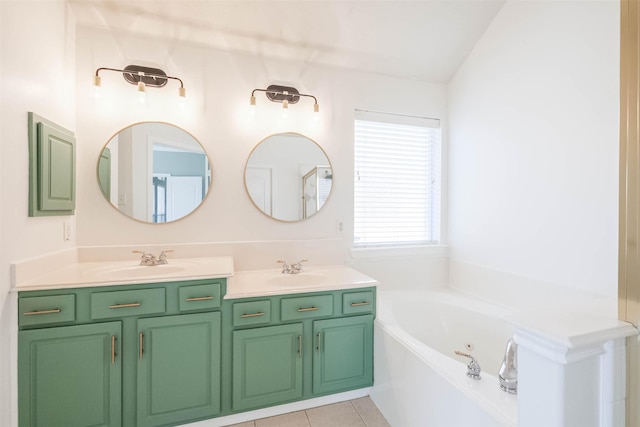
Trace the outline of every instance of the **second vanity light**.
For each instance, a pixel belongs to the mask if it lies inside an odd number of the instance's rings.
[[[316,97],[312,95],[299,93],[299,92],[296,88],[292,87],[276,85],[270,85],[265,89],[253,89],[250,99],[251,112],[255,114],[256,102],[255,92],[264,92],[269,100],[273,102],[282,102],[283,114],[286,114],[290,104],[295,104],[299,101],[301,97],[308,97],[314,99],[314,104],[313,108],[315,113],[319,113],[319,105]]]
[[[140,100],[144,102],[147,86],[152,87],[164,87],[170,79],[178,81],[180,85],[178,89],[178,95],[181,103],[186,98],[186,93],[183,82],[179,77],[169,76],[161,69],[147,67],[136,65],[129,65],[122,69],[103,67],[98,68],[95,73],[93,83],[95,88],[98,89],[101,87],[101,78],[99,74],[102,71],[111,71],[121,73],[124,79],[129,83],[136,86]]]

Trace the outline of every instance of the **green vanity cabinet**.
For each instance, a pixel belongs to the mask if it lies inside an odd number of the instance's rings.
[[[20,291],[18,295],[18,398],[19,427],[168,427],[370,386],[373,382],[373,327],[376,293],[373,287],[225,299],[227,278],[91,287],[76,287],[48,290]]]
[[[266,406],[301,398],[303,394],[302,384],[303,376],[302,365],[302,343],[303,327],[301,323],[248,329],[233,332],[233,411]]]
[[[320,394],[343,391],[372,385],[373,379],[373,361],[372,357],[373,345],[373,315],[362,315],[358,316],[315,321],[313,325],[313,335],[315,339],[313,357],[313,393]]]
[[[138,323],[138,355],[137,426],[141,427],[166,425],[186,420],[209,418],[220,413],[220,370],[221,316],[219,312],[204,313],[140,319]]]
[[[84,427],[89,426],[112,427],[121,426],[121,373],[122,369],[121,352],[121,323],[116,321],[105,323],[29,330],[20,332],[18,349],[19,365],[19,422],[21,427]]]
[[[372,287],[359,290],[321,292],[242,299],[232,301],[233,311],[232,324],[234,328],[232,335],[233,350],[232,357],[232,411],[247,410],[371,386],[373,382],[373,324],[375,309],[375,291]],[[262,323],[253,324],[247,321]]]
[[[99,427],[173,426],[216,416],[221,413],[221,365],[222,331],[221,296],[225,293],[226,279],[201,280],[18,292],[19,354],[18,367],[19,427]]]

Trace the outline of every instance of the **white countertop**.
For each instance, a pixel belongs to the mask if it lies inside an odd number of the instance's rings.
[[[305,267],[303,272],[296,274],[282,274],[280,269],[247,271],[237,272],[229,280],[225,299],[233,299],[264,296],[336,290],[377,286],[379,282],[351,268],[341,265],[333,266],[311,267]]]
[[[77,262],[71,262],[61,265],[52,265],[45,268],[41,265],[14,265],[14,275],[16,279],[14,285],[14,290],[19,291],[47,290],[64,288],[91,287],[114,285],[150,283],[189,280],[195,280],[217,278],[227,278],[234,274],[233,257],[209,257],[170,259],[168,264],[152,266],[140,266],[138,261]],[[19,269],[38,268],[44,273],[36,275],[32,273],[25,279],[19,279],[28,275],[20,274]]]
[[[78,259],[64,254],[30,260],[13,265],[13,291],[28,291],[135,284],[154,283],[222,278],[229,278],[225,299],[233,299],[273,295],[325,291],[376,286],[379,282],[359,272],[343,265],[334,265],[315,267],[305,267],[303,272],[296,274],[282,274],[280,269],[258,270],[235,272],[233,258],[229,256],[178,258],[169,259],[168,264],[152,266],[140,266],[138,260],[78,262]]]

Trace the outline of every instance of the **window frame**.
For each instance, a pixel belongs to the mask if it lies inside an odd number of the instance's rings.
[[[369,111],[356,109],[354,116],[353,176],[354,180],[353,219],[352,253],[369,252],[373,250],[385,252],[404,252],[408,251],[413,252],[420,251],[424,248],[444,248],[442,241],[443,230],[442,211],[444,189],[443,184],[442,128],[440,119]],[[419,239],[413,240],[403,239],[401,231],[395,236],[401,239],[386,241],[378,241],[372,240],[357,242],[358,234],[358,202],[359,192],[358,187],[359,159],[357,134],[359,121],[382,125],[398,126],[398,132],[402,131],[402,126],[419,127],[427,131],[424,142],[430,146],[425,149],[426,155],[424,166],[427,173],[424,175],[427,188],[423,192],[424,196],[432,198],[422,219],[425,227],[424,233]],[[403,141],[406,147],[411,143]],[[407,160],[400,160],[400,163]],[[435,250],[439,253],[440,249]]]

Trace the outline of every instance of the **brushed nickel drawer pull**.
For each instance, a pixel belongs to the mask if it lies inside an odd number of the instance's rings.
[[[142,360],[143,354],[143,337],[144,335],[141,331],[139,334],[139,359]]]
[[[317,334],[317,351],[319,355],[321,351],[321,334],[319,331]]]
[[[61,309],[53,309],[49,310],[44,310],[38,311],[24,312],[23,315],[35,315],[50,314],[59,313],[63,310]]]
[[[244,314],[240,315],[240,318],[247,318],[264,316],[266,314],[263,312],[255,312],[257,313],[252,313]]]
[[[297,311],[299,312],[303,312],[319,310],[321,308],[312,306],[313,307],[303,308],[298,308]]]
[[[298,337],[298,351],[299,357],[302,357],[302,337],[300,334]]]
[[[141,305],[141,303],[137,302],[135,303],[121,304],[117,304],[109,306],[108,308],[111,309],[127,308],[132,307],[140,307]]]
[[[201,297],[198,297],[186,298],[185,301],[190,302],[195,301],[199,301],[212,300],[215,298],[212,296],[205,296]]]
[[[115,364],[115,359],[116,355],[115,346],[116,337],[113,335],[112,334],[111,341],[111,358],[112,364]]]
[[[352,308],[353,307],[369,305],[371,303],[364,301],[363,301],[359,303],[351,303]]]

